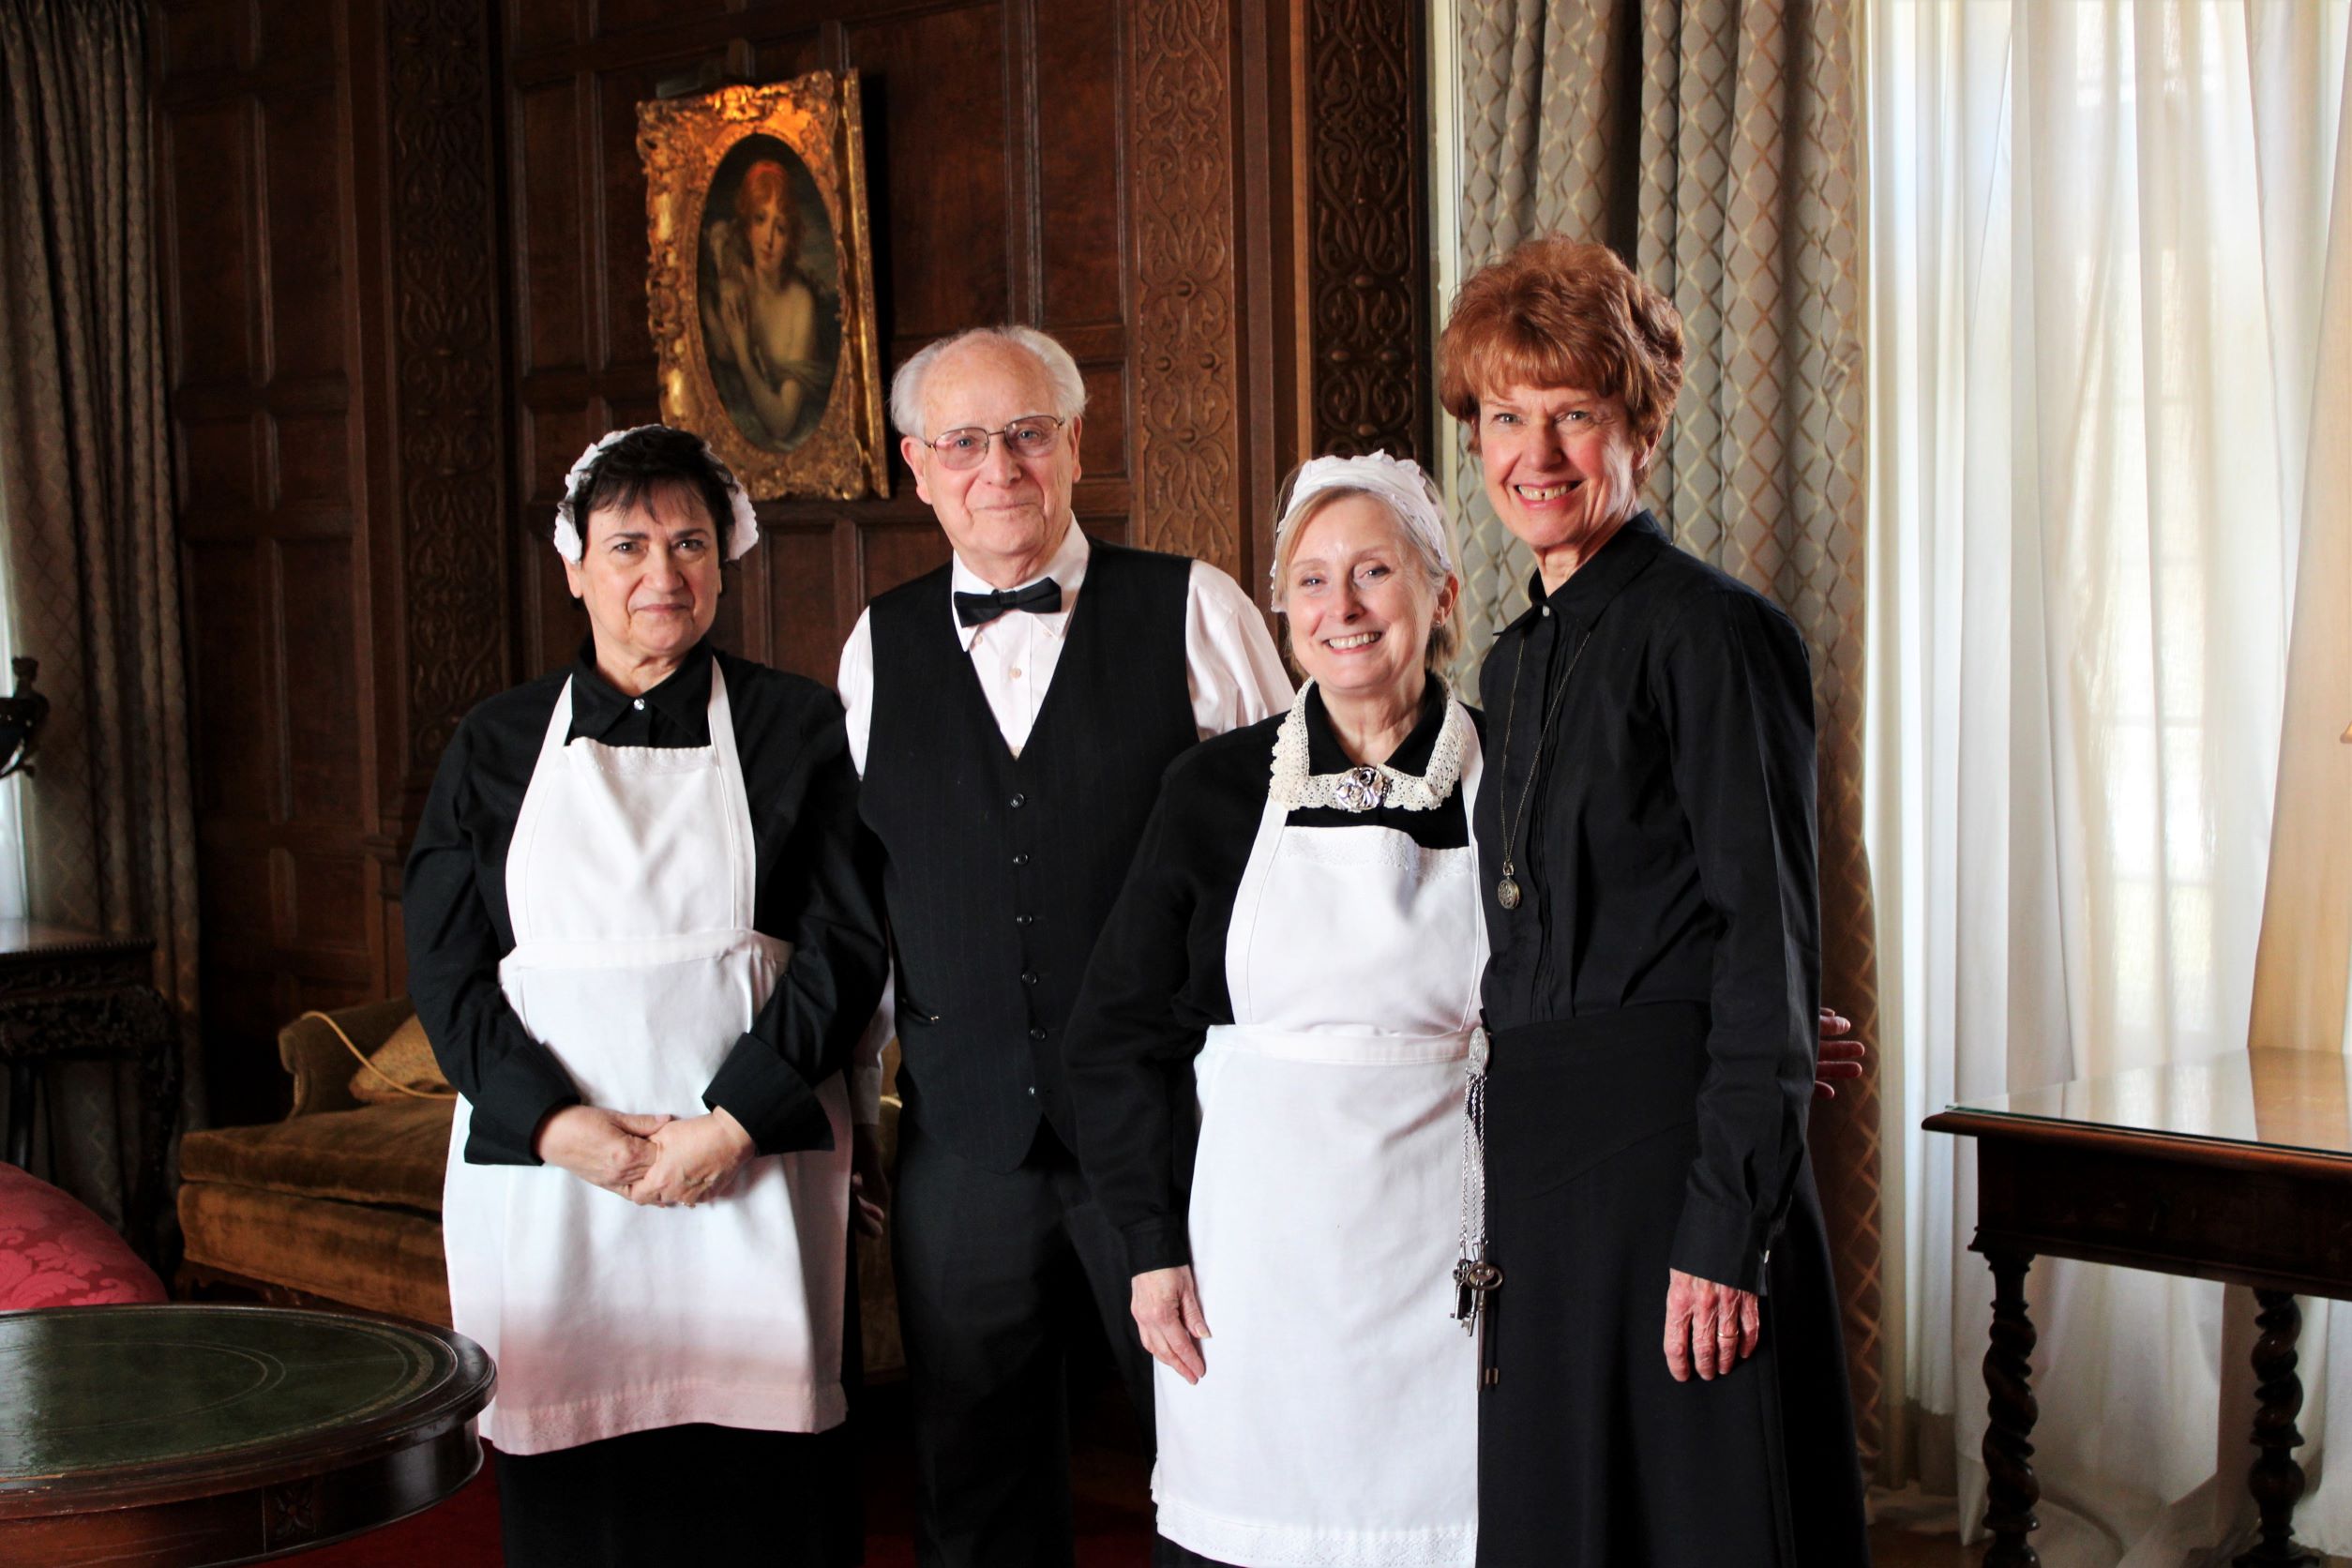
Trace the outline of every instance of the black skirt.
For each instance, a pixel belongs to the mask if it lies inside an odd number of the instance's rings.
[[[1770,1252],[1758,1351],[1726,1376],[1676,1383],[1662,1352],[1669,1254],[1697,1140],[1696,1096],[1707,1067],[1705,1007],[1665,1003],[1506,1031],[1495,1036],[1487,1093],[1488,1250],[1504,1274],[1486,1332],[1486,1381],[1480,1395],[1479,1563],[1487,1568],[1848,1568],[1869,1560],[1852,1413],[1828,1247],[1809,1168],[1801,1174],[1785,1228]]]
[[[857,1457],[852,1427],[846,1423],[822,1434],[786,1433],[691,1425],[632,1433],[536,1455],[496,1455],[503,1545],[507,1568],[641,1568],[662,1563],[758,1564],[767,1568],[842,1568],[863,1558]]]

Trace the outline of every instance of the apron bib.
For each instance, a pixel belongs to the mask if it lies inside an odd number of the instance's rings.
[[[454,1326],[484,1346],[498,1364],[498,1392],[480,1420],[481,1435],[508,1454],[530,1455],[688,1422],[777,1431],[823,1431],[846,1414],[840,1375],[848,1219],[849,1131],[845,1086],[837,1076],[817,1091],[834,1127],[834,1150],[754,1158],[727,1195],[692,1208],[642,1208],[553,1167],[471,1165],[463,1160],[471,1106],[458,1102],[445,1184],[444,1230]],[[516,826],[505,875],[516,945],[500,965],[501,989],[528,1032],[556,1054],[588,1106],[687,1117],[705,1113],[700,1095],[770,994],[792,948],[752,928],[757,861],[723,674],[713,665],[707,747],[615,749],[583,738],[569,745],[571,685],[559,697]]]
[[[1235,1024],[1211,1028],[1195,1067],[1201,1124],[1188,1218],[1196,1279],[1212,1336],[1202,1344],[1208,1373],[1196,1386],[1155,1365],[1158,1455],[1153,1485],[1161,1533],[1196,1553],[1226,1562],[1348,1568],[1467,1568],[1476,1555],[1476,1347],[1452,1317],[1458,1235],[1465,1063],[1486,949],[1472,849],[1427,850],[1393,829],[1289,827],[1287,807],[1268,801],[1237,896],[1226,957]],[[1477,784],[1477,741],[1467,736],[1460,783],[1466,812]]]

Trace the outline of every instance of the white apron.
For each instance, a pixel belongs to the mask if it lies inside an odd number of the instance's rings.
[[[837,1076],[817,1092],[834,1128],[834,1150],[753,1159],[728,1194],[694,1207],[644,1208],[554,1168],[466,1164],[469,1104],[457,1107],[444,1195],[444,1231],[454,1327],[482,1344],[498,1364],[497,1395],[481,1417],[481,1434],[505,1453],[531,1455],[646,1429],[697,1422],[777,1431],[822,1431],[844,1419],[840,1369],[850,1144],[845,1087]],[[527,1030],[557,1056],[590,1107],[688,1117],[705,1113],[700,1095],[772,991],[792,945],[753,930],[756,853],[724,679],[714,664],[707,714],[713,745],[698,748],[612,748],[584,738],[566,746],[573,707],[569,682],[556,704],[515,829],[505,876],[516,945],[500,965],[502,990]]]
[[[1470,1568],[1476,1552],[1476,1358],[1474,1344],[1452,1316],[1459,1241],[1465,1063],[1486,949],[1472,849],[1425,851],[1402,833],[1372,827],[1293,828],[1270,800],[1237,896],[1226,957],[1235,1024],[1211,1029],[1195,1068],[1202,1123],[1188,1221],[1196,1278],[1211,1335],[1202,1345],[1208,1373],[1197,1386],[1156,1365],[1158,1459],[1153,1482],[1160,1532],[1192,1551],[1245,1568]],[[1467,813],[1480,767],[1475,734],[1466,736],[1460,787]]]

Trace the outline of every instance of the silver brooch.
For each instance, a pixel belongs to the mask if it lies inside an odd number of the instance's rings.
[[[1376,809],[1382,805],[1387,790],[1387,780],[1379,769],[1370,765],[1363,765],[1349,770],[1337,777],[1332,787],[1334,798],[1340,808],[1351,812],[1363,812]]]

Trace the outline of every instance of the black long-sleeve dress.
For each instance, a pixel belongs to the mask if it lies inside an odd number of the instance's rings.
[[[1804,1140],[1815,1066],[1818,956],[1813,716],[1806,652],[1789,618],[1753,591],[1673,547],[1653,517],[1640,513],[1551,596],[1534,584],[1530,610],[1500,634],[1483,669],[1490,774],[1474,810],[1491,949],[1482,997],[1494,1048],[1487,1097],[1488,1252],[1504,1273],[1489,1325],[1480,1425],[1480,1561],[1500,1568],[1841,1568],[1869,1560],[1834,1288]],[[1763,1295],[1763,1339],[1755,1358],[1711,1381],[1674,1382],[1662,1353],[1669,1268]],[[1507,867],[1521,895],[1509,909],[1494,888]]]
[[[817,684],[713,652],[704,642],[663,682],[639,696],[621,693],[599,675],[589,645],[571,667],[489,700],[468,716],[445,752],[408,863],[404,897],[412,994],[445,1071],[470,1104],[464,1162],[509,1168],[535,1165],[534,1137],[547,1114],[583,1098],[559,1056],[527,1028],[501,985],[500,963],[517,945],[506,864],[556,705],[570,682],[568,741],[590,740],[620,755],[713,746],[713,670],[723,671],[749,834],[752,927],[792,947],[767,997],[699,1092],[705,1107],[729,1110],[765,1156],[833,1148],[835,1136],[819,1091],[842,1069],[879,996],[886,967],[873,867],[856,828],[856,788],[837,699]],[[688,1421],[499,1459],[502,1521],[508,1561],[565,1567],[693,1558],[826,1565],[855,1560],[859,1549],[853,1444],[845,1426],[821,1432],[769,1431]],[[751,1299],[738,1304],[747,1334],[776,1306]],[[585,839],[554,848],[596,867],[600,845]],[[844,1354],[854,1355],[854,1303],[845,1307]],[[616,1256],[593,1266],[626,1272],[633,1259]],[[650,1313],[662,1281],[644,1279]],[[709,833],[726,838],[731,824],[714,819]]]

